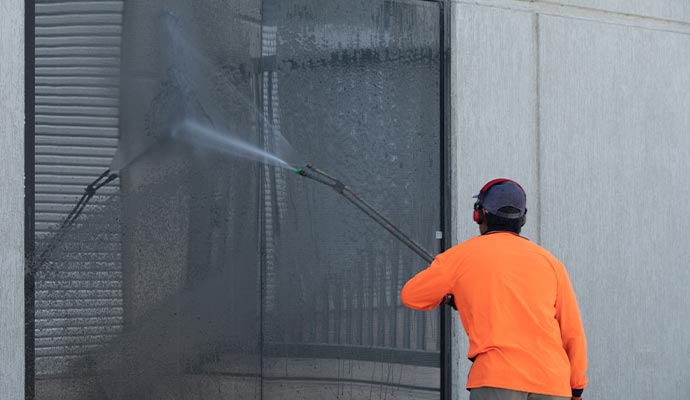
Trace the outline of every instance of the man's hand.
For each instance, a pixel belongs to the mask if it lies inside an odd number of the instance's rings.
[[[442,304],[446,304],[450,306],[454,309],[457,310],[457,307],[454,301],[454,296],[451,294],[446,294],[443,299]],[[578,399],[572,399],[575,400],[580,400]]]
[[[572,389],[572,391],[571,400],[582,400],[582,396],[584,388],[580,389]]]

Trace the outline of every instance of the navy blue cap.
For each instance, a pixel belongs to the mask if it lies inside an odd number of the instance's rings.
[[[520,218],[524,216],[526,212],[526,195],[522,188],[516,183],[509,180],[505,180],[489,186],[485,191],[481,191],[478,195],[474,197],[479,199],[480,205],[490,213],[504,218],[513,219]],[[519,211],[513,213],[498,211],[503,207],[512,207]]]

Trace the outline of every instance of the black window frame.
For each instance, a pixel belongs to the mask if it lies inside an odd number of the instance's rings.
[[[24,85],[25,104],[24,153],[25,186],[24,213],[25,278],[24,282],[25,322],[25,400],[33,400],[35,396],[35,279],[30,267],[35,248],[35,124],[35,0],[24,0],[25,13],[24,24],[24,50],[25,54]]]

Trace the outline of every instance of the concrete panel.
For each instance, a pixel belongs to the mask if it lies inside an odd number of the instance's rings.
[[[690,3],[686,0],[656,0],[652,1],[646,0],[560,0],[555,3],[567,5],[603,10],[617,13],[638,15],[675,21],[690,22]]]
[[[568,267],[579,300],[589,344],[590,384],[584,397],[606,399],[642,398],[689,399],[688,362],[690,355],[690,279],[688,235],[690,216],[684,205],[690,197],[690,75],[690,35],[665,32],[557,17],[541,17],[539,25],[541,162],[542,240]]]
[[[523,234],[533,240],[538,241],[538,222],[539,218],[537,196],[538,190],[537,139],[536,32],[535,15],[530,13],[455,3],[452,12],[452,112],[453,136],[452,140],[453,196],[456,200],[453,237],[459,242],[478,234],[478,228],[471,218],[473,197],[485,182],[496,177],[509,177],[524,184],[528,194],[528,221]],[[456,317],[453,342],[454,398],[468,398],[464,387],[470,363],[466,361],[467,339],[458,319]]]
[[[0,64],[0,172],[0,190],[2,194],[0,198],[0,265],[0,347],[0,399],[17,400],[24,398],[24,211],[24,37],[24,2],[20,0],[3,0],[0,4]]]

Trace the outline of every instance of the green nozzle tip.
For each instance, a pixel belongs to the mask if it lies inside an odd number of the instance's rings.
[[[295,174],[296,173],[300,175],[302,175],[303,171],[303,169],[301,168],[299,168],[295,170]]]

